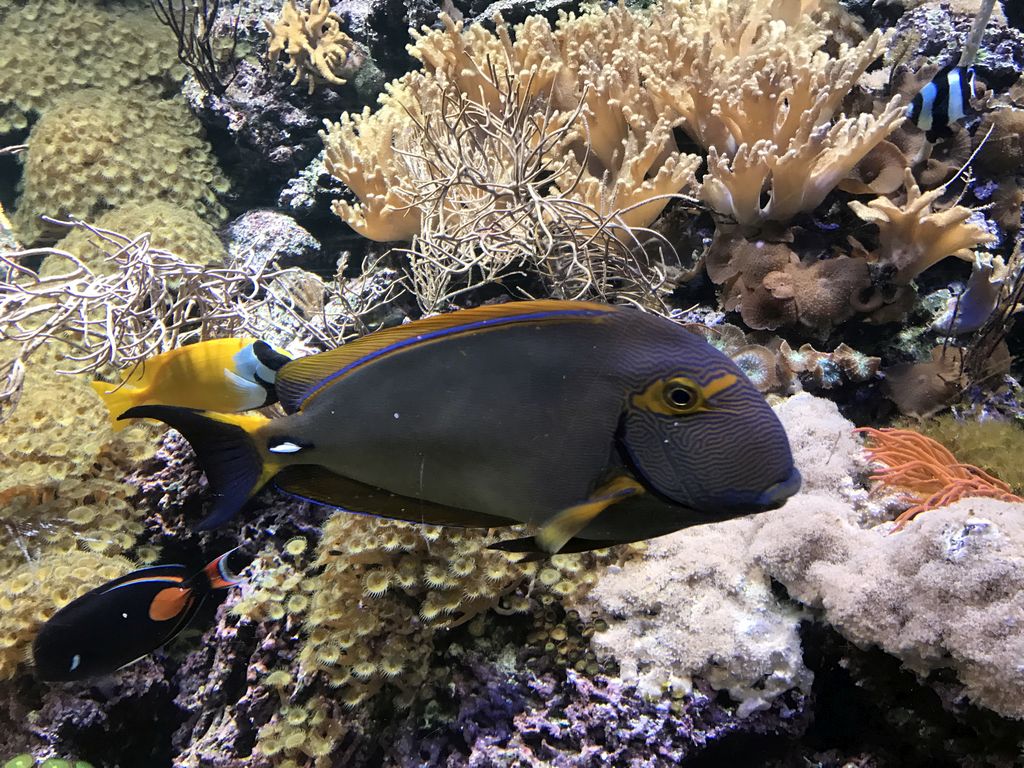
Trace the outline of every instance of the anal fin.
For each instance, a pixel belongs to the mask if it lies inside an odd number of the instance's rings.
[[[317,465],[295,465],[283,469],[274,479],[275,484],[284,492],[312,502],[340,508],[348,511],[421,524],[463,527],[494,528],[515,525],[516,521],[480,512],[453,507],[401,495],[347,478]]]

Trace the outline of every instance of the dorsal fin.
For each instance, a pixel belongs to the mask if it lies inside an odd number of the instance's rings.
[[[417,344],[428,343],[458,334],[479,332],[511,323],[528,322],[545,322],[604,316],[619,311],[615,307],[589,302],[534,300],[479,307],[431,317],[376,332],[348,343],[336,349],[291,361],[278,370],[275,384],[281,404],[287,413],[295,413],[309,400],[338,378],[372,361]]]

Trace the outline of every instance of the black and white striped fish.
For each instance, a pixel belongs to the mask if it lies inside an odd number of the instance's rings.
[[[964,67],[951,64],[944,68],[926,85],[916,94],[907,110],[907,116],[920,128],[925,131],[928,141],[933,142],[950,132],[950,127],[971,111],[971,99],[975,98],[975,73],[972,67]]]

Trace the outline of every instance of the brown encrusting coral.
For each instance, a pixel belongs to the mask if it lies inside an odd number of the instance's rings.
[[[1009,485],[976,466],[959,462],[955,456],[939,442],[912,430],[862,428],[857,431],[865,435],[872,443],[865,451],[871,462],[882,466],[871,475],[871,480],[879,482],[888,487],[905,491],[912,505],[895,519],[897,531],[918,515],[929,510],[947,506],[965,498],[979,497],[992,498],[1008,502],[1024,502],[1024,498],[1014,495]]]
[[[804,263],[787,243],[762,240],[749,240],[732,233],[718,233],[707,254],[704,264],[712,281],[723,286],[722,301],[724,309],[739,311],[744,323],[751,328],[772,330],[798,323],[816,329],[827,329],[848,319],[858,312],[875,308],[871,294],[871,283],[867,262],[861,258],[841,256]]]
[[[968,383],[964,373],[964,353],[961,348],[947,345],[939,345],[932,349],[929,359],[919,362],[897,364],[885,369],[885,394],[895,402],[901,413],[905,415],[924,418],[949,407],[961,394]]]

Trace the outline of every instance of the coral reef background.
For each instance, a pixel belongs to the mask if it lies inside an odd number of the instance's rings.
[[[941,66],[957,60],[979,3],[684,0],[611,5],[527,0],[433,2],[246,0],[191,6],[178,2],[0,0],[0,759],[84,759],[96,766],[357,766],[1018,765],[1024,752],[1024,504],[974,496],[934,509],[900,484],[880,482],[856,428],[899,425],[923,432],[1021,495],[1024,410],[1021,406],[1024,177],[1024,31],[1016,3],[997,2],[973,64],[982,87],[971,114],[933,143],[903,115],[910,100]],[[230,527],[199,534],[207,484],[179,435],[145,424],[116,433],[89,382],[193,339],[251,333],[302,355],[428,313],[529,296],[626,302],[686,324],[733,358],[771,401],[787,429],[805,487],[780,510],[628,545],[530,563],[489,548],[495,533],[391,522],[308,505],[265,490]],[[35,680],[26,654],[39,625],[78,595],[145,562],[196,562],[241,543],[255,555],[244,586],[205,606],[192,631],[154,655],[101,680],[51,685]]]

